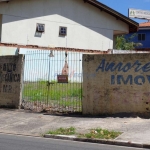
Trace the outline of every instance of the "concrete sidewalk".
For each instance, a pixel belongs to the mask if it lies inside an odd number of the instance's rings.
[[[139,143],[146,144],[150,144],[150,119],[144,119],[137,117],[136,118],[128,117],[121,118],[117,117],[108,117],[102,118],[87,117],[77,116],[79,117],[60,116],[48,115],[36,113],[30,113],[19,110],[10,110],[0,109],[0,132],[2,133],[6,133],[19,134],[26,135],[39,136],[43,134],[47,131],[51,129],[56,129],[62,127],[70,127],[72,126],[76,128],[78,132],[84,133],[88,131],[89,129],[94,128],[100,128],[118,131],[125,132],[120,136],[115,140]]]

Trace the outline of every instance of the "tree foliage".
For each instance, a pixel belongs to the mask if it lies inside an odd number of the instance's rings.
[[[138,35],[136,34],[137,33],[133,34],[129,37],[125,37],[125,35],[121,35],[117,36],[116,41],[116,46],[115,44],[116,49],[121,50],[133,50],[138,47],[141,47],[142,45],[142,43],[137,43],[133,42],[133,38],[134,38]]]

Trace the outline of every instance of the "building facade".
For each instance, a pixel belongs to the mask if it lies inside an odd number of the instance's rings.
[[[97,1],[93,0],[37,0],[8,0],[6,1],[4,0],[0,2],[0,43],[14,43],[28,45],[36,45],[50,47],[63,47],[84,49],[99,50],[104,50],[112,49],[114,44],[114,37],[119,34],[125,34],[137,31],[138,23],[135,22],[112,9],[101,3]]]
[[[142,50],[150,49],[150,22],[144,22],[146,23],[142,23],[139,25],[139,29],[137,33],[136,31],[136,36],[131,40],[136,43],[141,43],[142,45],[142,46],[135,48],[139,50],[141,49]],[[129,37],[133,34],[128,34],[127,37]]]

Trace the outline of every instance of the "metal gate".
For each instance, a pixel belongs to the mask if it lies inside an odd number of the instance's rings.
[[[77,52],[63,51],[58,51],[34,50],[30,50],[26,52],[25,56],[24,79],[23,93],[22,106],[25,109],[36,111],[41,112],[39,111],[60,112],[81,112],[82,110],[81,99],[82,101],[82,53]]]

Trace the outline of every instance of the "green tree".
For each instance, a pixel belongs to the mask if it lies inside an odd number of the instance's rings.
[[[116,43],[115,48],[119,50],[133,50],[138,47],[141,47],[142,45],[142,43],[137,43],[133,42],[133,38],[134,38],[138,35],[136,34],[137,33],[133,34],[129,37],[125,37],[125,35],[121,35],[117,36],[116,41]]]

